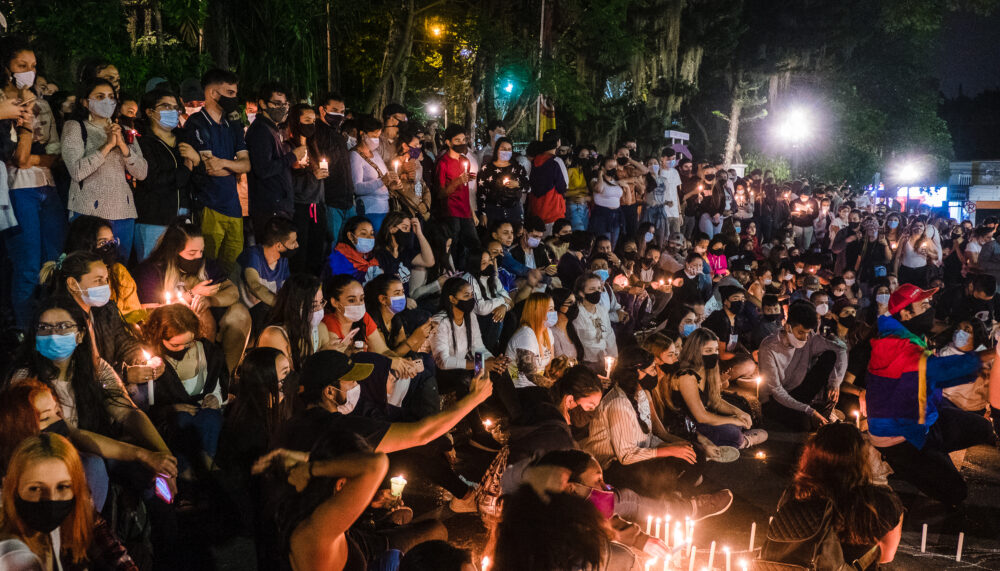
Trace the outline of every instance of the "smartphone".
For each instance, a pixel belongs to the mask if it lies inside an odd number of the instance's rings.
[[[484,365],[483,353],[477,351],[474,356],[474,375],[478,376],[482,370]]]
[[[173,502],[173,497],[166,479],[159,475],[155,480],[155,494],[165,502],[169,504]]]

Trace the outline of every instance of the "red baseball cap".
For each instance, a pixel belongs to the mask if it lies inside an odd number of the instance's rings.
[[[912,284],[902,284],[891,294],[888,306],[889,314],[896,314],[903,309],[914,303],[922,301],[933,296],[938,290],[938,288],[924,290]]]

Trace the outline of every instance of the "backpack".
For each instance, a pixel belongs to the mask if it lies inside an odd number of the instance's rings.
[[[479,513],[484,522],[489,526],[499,522],[502,510],[501,497],[503,493],[501,482],[508,461],[510,450],[509,446],[503,446],[499,453],[494,458],[476,490],[476,501]]]
[[[779,502],[776,515],[770,525],[759,559],[754,561],[753,570],[758,571],[787,571],[798,570],[821,571],[861,571],[868,568],[879,559],[880,551],[877,544],[856,560],[847,563],[835,527],[836,511],[832,501],[824,499],[795,500],[787,490]]]

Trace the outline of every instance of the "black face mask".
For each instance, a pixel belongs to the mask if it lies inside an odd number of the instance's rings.
[[[616,180],[618,179],[618,175],[616,170],[614,169],[610,169],[605,172],[605,173],[607,177],[611,179]]]
[[[311,138],[315,134],[316,130],[316,124],[299,124],[298,128],[299,134],[307,138]]]
[[[581,406],[577,406],[569,410],[570,424],[575,427],[580,428],[588,426],[589,424],[596,415],[597,410],[585,411]]]
[[[42,500],[35,502],[25,500],[15,494],[15,506],[17,513],[27,526],[35,531],[47,534],[59,527],[73,511],[75,506],[75,499],[63,500]]]
[[[468,144],[464,143],[459,145],[452,145],[451,148],[454,151],[459,154],[465,154],[468,150]]]
[[[219,95],[217,102],[224,113],[228,115],[236,111],[239,107],[239,101],[237,97],[230,97],[222,95]]]
[[[783,318],[783,314],[764,314],[763,317],[765,321],[772,322],[780,322]]]
[[[729,311],[735,315],[740,313],[742,310],[745,302],[741,301],[731,301]]]
[[[855,230],[860,227],[860,222],[849,222],[849,228],[853,230]]]
[[[629,158],[627,157],[617,157],[616,160],[619,166],[625,166],[629,164]]]
[[[904,321],[903,324],[909,331],[919,336],[925,336],[930,332],[934,324],[934,314],[933,310],[929,309],[919,315],[909,320]]]
[[[465,300],[460,300],[455,303],[455,307],[460,310],[465,314],[471,313],[475,306],[476,302],[474,298],[470,298]]]
[[[597,292],[592,292],[584,295],[585,300],[592,304],[596,304],[600,303],[602,291],[595,291]]]
[[[289,258],[293,256],[297,250],[297,248],[291,249],[285,248],[287,249],[285,249],[279,253],[279,256],[285,258]]]
[[[703,355],[702,358],[705,371],[715,368],[718,364],[719,358],[718,354],[713,354],[711,355]]]
[[[495,275],[495,267],[491,264],[486,267],[486,268],[482,270],[480,274],[481,276],[492,277]]]
[[[111,242],[109,242],[95,249],[95,253],[98,254],[106,265],[110,266],[117,262],[118,252],[117,245]]]
[[[662,372],[668,376],[672,375],[677,371],[679,363],[675,363],[663,364],[659,367]]]
[[[161,347],[162,354],[174,360],[181,361],[189,350],[191,347],[186,347],[180,350],[174,351],[169,350],[164,347]]]
[[[399,231],[393,234],[396,241],[397,246],[401,248],[408,248],[413,245],[414,238],[412,232],[405,232]]]
[[[857,323],[857,319],[855,315],[847,315],[849,316],[839,317],[839,324],[844,327],[848,329],[852,329]]]
[[[579,306],[576,304],[572,304],[564,313],[567,319],[571,322],[575,320],[579,314]]]
[[[44,432],[58,434],[64,437],[69,438],[70,434],[68,425],[65,420],[60,420],[53,423],[46,428],[41,431]]]
[[[638,382],[641,388],[647,391],[652,391],[656,387],[658,380],[657,375],[647,375],[639,377]]]
[[[190,275],[195,275],[201,270],[203,263],[203,257],[192,259],[188,259],[181,256],[177,256],[176,263],[181,272]]]

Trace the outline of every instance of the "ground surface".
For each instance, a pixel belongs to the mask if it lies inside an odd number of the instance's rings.
[[[970,485],[970,494],[964,514],[949,514],[939,505],[919,495],[905,483],[890,478],[890,482],[900,494],[907,508],[901,545],[895,561],[883,568],[891,570],[960,569],[983,569],[1000,570],[1000,452],[997,448],[981,446],[969,450],[965,456],[962,471]],[[708,490],[730,488],[735,494],[734,504],[726,514],[698,523],[695,535],[695,546],[706,550],[712,541],[732,547],[734,567],[740,550],[747,550],[751,523],[757,523],[757,547],[763,540],[768,521],[783,489],[788,483],[804,436],[772,429],[770,440],[759,447],[767,456],[765,460],[756,459],[753,452],[744,451],[742,458],[734,464],[709,466],[703,486]],[[217,521],[217,514],[201,512],[187,517],[182,526],[187,536],[185,552],[192,558],[190,569],[199,568],[250,571],[255,568],[252,545],[247,538],[221,539],[224,522]],[[429,487],[413,483],[406,488],[405,500],[418,514],[429,509],[446,523],[453,542],[479,553],[485,538],[485,531],[476,515],[457,515],[438,505],[441,495]],[[471,479],[476,479],[486,467],[490,456],[475,450],[461,451],[469,460],[462,468]],[[962,562],[954,561],[959,531],[965,532]],[[919,553],[922,523],[929,525],[926,554]],[[717,569],[724,569],[723,560],[717,556],[715,561]],[[708,562],[706,553],[697,565],[699,569]]]

